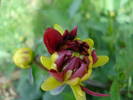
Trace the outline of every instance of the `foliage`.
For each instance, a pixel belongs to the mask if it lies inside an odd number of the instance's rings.
[[[79,37],[83,38],[90,37],[95,41],[95,46],[97,50],[99,55],[102,54],[110,56],[110,63],[104,67],[96,69],[93,73],[90,80],[95,80],[100,83],[104,85],[104,87],[99,87],[91,86],[90,84],[86,85],[96,91],[102,92],[106,92],[110,91],[112,97],[96,97],[86,96],[92,100],[131,100],[133,97],[132,93],[133,89],[132,80],[133,74],[133,61],[132,63],[133,55],[132,53],[133,49],[133,34],[132,30],[133,24],[133,11],[132,13],[133,5],[133,1],[131,0],[78,0],[2,0],[0,4],[0,37],[0,73],[5,76],[11,79],[11,74],[16,71],[21,71],[20,79],[17,79],[17,81],[13,81],[14,85],[16,91],[19,96],[16,100],[51,100],[57,96],[53,96],[48,92],[42,92],[40,89],[40,83],[49,75],[44,71],[40,70],[36,65],[32,64],[32,69],[24,71],[16,68],[12,61],[12,55],[17,48],[24,47],[29,47],[33,49],[36,55],[47,55],[45,46],[43,44],[42,40],[44,29],[51,26],[56,23],[66,28],[71,29],[76,25],[78,25],[78,32]],[[58,100],[67,100],[66,99],[74,100],[73,94],[67,86],[64,91],[58,97]]]

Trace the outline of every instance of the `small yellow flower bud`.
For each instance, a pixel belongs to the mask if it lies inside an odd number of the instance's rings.
[[[17,50],[14,55],[13,58],[14,63],[19,67],[25,69],[25,68],[29,68],[31,66],[29,66],[33,59],[33,51],[29,48],[21,48]]]

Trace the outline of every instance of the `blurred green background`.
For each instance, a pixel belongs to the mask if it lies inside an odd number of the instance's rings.
[[[32,70],[22,70],[18,68],[13,64],[12,59],[13,54],[17,48],[25,47],[29,47],[33,49],[37,55],[48,55],[45,47],[42,40],[44,30],[48,27],[52,27],[53,24],[57,24],[61,25],[65,29],[72,29],[76,25],[78,25],[78,36],[83,39],[89,37],[91,37],[95,42],[95,46],[98,55],[108,55],[110,58],[110,62],[105,66],[100,68],[94,69],[93,73],[90,79],[86,83],[87,87],[95,91],[103,93],[109,93],[112,95],[109,97],[95,97],[87,95],[87,100],[133,100],[133,44],[133,0],[1,0],[0,3],[0,100],[75,100],[74,96],[69,87],[66,87],[64,91],[60,94],[56,96],[51,95],[49,92],[44,92],[40,90],[40,85],[44,79],[46,79],[48,76],[47,72],[40,70],[36,65],[32,64]]]

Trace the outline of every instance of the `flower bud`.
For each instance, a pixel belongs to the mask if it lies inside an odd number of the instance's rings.
[[[13,58],[14,63],[19,67],[25,69],[25,68],[29,68],[30,66],[31,61],[32,63],[33,57],[33,51],[29,48],[21,48],[17,50],[14,55]]]

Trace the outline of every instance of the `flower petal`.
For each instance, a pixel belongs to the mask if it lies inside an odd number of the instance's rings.
[[[89,46],[91,49],[94,45],[94,41],[91,39],[89,38],[82,41],[86,42]]]
[[[92,72],[92,65],[93,63],[92,56],[89,56],[89,61],[88,72],[81,78],[81,82],[87,80],[90,76]]]
[[[68,70],[65,74],[65,80],[67,80],[71,77],[72,73],[72,70]]]
[[[56,59],[57,61],[58,56],[57,52],[56,52],[52,54],[51,57],[52,62],[55,63]]]
[[[51,90],[56,88],[64,84],[58,81],[53,77],[50,77],[46,80],[45,80],[41,86],[41,89],[45,91]]]
[[[93,60],[93,64],[95,64],[97,62],[98,58],[96,54],[96,52],[97,51],[93,50],[91,55],[92,55]]]
[[[98,68],[96,67],[102,66],[108,62],[109,61],[109,57],[107,56],[98,56],[98,59],[96,63],[94,65],[93,63],[93,68]]]
[[[55,29],[61,33],[62,36],[64,34],[64,30],[60,25],[56,24],[54,24],[54,29]]]
[[[73,58],[72,58],[67,64],[64,69],[64,71],[70,70],[74,70],[74,69],[79,67],[80,66],[80,62],[81,62],[79,58],[77,57]]]
[[[54,78],[61,82],[64,81],[64,72],[58,72],[55,70],[51,69],[49,72]]]
[[[76,78],[66,81],[66,83],[73,86],[79,84],[80,80],[79,76],[78,78],[77,76]]]
[[[76,25],[70,33],[72,37],[73,35],[74,39],[77,34],[77,31],[78,27]]]
[[[72,75],[71,79],[78,77],[82,78],[81,77],[87,72],[87,65],[85,64],[81,64],[80,68]]]
[[[56,50],[57,52],[57,50],[59,46],[63,41],[63,38],[60,33],[56,30],[52,28],[48,28],[44,33],[44,42],[49,52],[50,53],[54,53]]]
[[[51,63],[52,65],[51,59],[45,56],[41,56],[40,59],[40,60],[44,67],[45,66],[49,71],[51,68]]]
[[[93,96],[111,96],[108,94],[103,94],[94,92],[90,90],[89,89],[82,86],[80,86],[84,92],[85,91],[88,95],[89,94]]]
[[[92,72],[92,69],[89,69],[88,73],[87,73],[81,78],[81,82],[87,80],[90,76]]]
[[[76,99],[77,100],[86,100],[86,96],[84,90],[83,92],[79,85],[75,85],[77,86],[71,86],[72,89],[75,97]]]
[[[58,56],[59,54],[58,58],[55,63],[56,63],[58,71],[62,71],[64,64],[66,64],[69,59],[69,58],[72,54],[71,51],[65,50],[61,50],[63,51],[58,52]]]
[[[76,37],[77,33],[77,27],[78,26],[74,27],[72,31],[70,32],[67,30],[64,31],[63,38],[65,40],[72,40]]]

